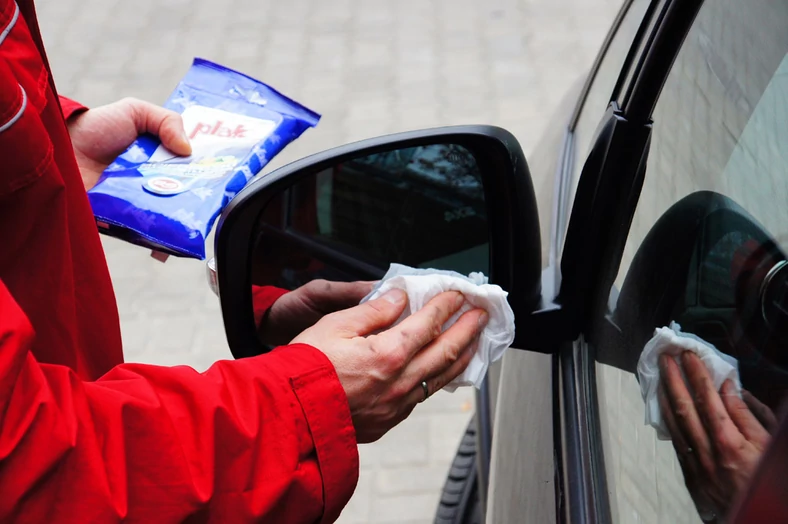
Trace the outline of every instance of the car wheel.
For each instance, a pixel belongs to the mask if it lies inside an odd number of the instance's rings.
[[[476,424],[474,416],[470,422],[464,434],[452,463],[449,473],[444,486],[434,522],[438,524],[481,524],[483,521],[480,502],[478,494],[476,456]]]

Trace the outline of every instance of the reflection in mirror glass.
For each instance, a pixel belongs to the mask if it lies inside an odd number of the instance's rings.
[[[270,202],[259,219],[253,258],[252,283],[258,286],[272,286],[292,290],[316,279],[339,281],[375,280],[381,277],[393,262],[414,267],[448,269],[467,274],[474,271],[489,272],[488,228],[482,181],[474,155],[461,145],[437,144],[384,152],[349,160],[300,179]]]

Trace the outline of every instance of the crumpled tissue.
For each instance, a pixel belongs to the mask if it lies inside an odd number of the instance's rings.
[[[483,308],[489,315],[489,321],[478,338],[474,355],[465,371],[443,388],[453,393],[457,387],[473,385],[477,388],[481,386],[489,365],[502,357],[504,352],[513,342],[515,333],[514,314],[507,300],[508,293],[499,286],[488,284],[488,278],[481,273],[476,272],[466,276],[453,271],[430,269],[419,269],[399,264],[391,264],[390,268],[383,278],[361,302],[375,299],[393,289],[402,289],[408,296],[408,306],[394,325],[398,324],[407,317],[423,308],[434,296],[446,291],[460,291],[466,300],[462,307],[443,325],[443,332],[454,324],[464,312],[477,308]]]
[[[719,390],[725,380],[732,379],[737,393],[742,394],[737,359],[718,350],[715,346],[692,334],[682,332],[679,324],[671,322],[670,326],[657,328],[653,338],[646,344],[637,364],[637,370],[642,396],[645,403],[645,423],[654,427],[660,440],[671,440],[670,435],[661,414],[658,398],[658,390],[660,375],[658,361],[661,354],[666,353],[673,356],[684,376],[683,366],[679,357],[685,351],[693,351],[705,365],[712,378],[715,389]]]

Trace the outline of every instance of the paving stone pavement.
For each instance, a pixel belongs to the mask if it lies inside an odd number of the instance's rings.
[[[566,89],[589,67],[622,0],[290,0],[282,3],[268,0],[39,0],[38,11],[58,91],[93,107],[130,95],[161,104],[196,55],[211,59],[261,79],[323,114],[321,123],[282,153],[266,170],[310,154],[351,141],[397,131],[452,124],[495,124],[513,131],[527,153],[532,150]],[[108,238],[104,243],[120,309],[126,360],[167,365],[186,364],[202,371],[219,359],[231,358],[224,336],[218,302],[207,287],[202,262],[170,258],[164,265],[153,260],[146,251]],[[430,522],[453,454],[474,407],[471,390],[452,394],[440,393],[417,409],[411,417],[376,444],[361,446],[361,474],[357,491],[339,522]]]

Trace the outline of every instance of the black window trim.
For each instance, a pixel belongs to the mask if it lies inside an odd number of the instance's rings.
[[[665,0],[659,15],[658,24],[637,59],[637,66],[631,77],[631,83],[621,87],[627,89],[620,105],[625,116],[633,122],[644,122],[649,121],[673,64],[700,9],[704,0]]]
[[[583,86],[579,97],[569,121],[569,131],[574,132],[581,113],[584,108],[585,102],[598,72],[610,46],[629,10],[635,0],[625,0],[608,32],[598,53]],[[625,62],[626,68],[629,62]],[[626,60],[631,58],[629,55]]]
[[[670,0],[653,0],[648,7],[626,59],[614,88],[611,101],[617,101],[621,105],[622,92],[632,84],[632,80],[639,69],[643,64],[644,50],[651,46],[656,33],[654,29],[663,22],[664,6]],[[656,12],[661,14],[655,17]],[[648,38],[643,37],[648,34]]]

